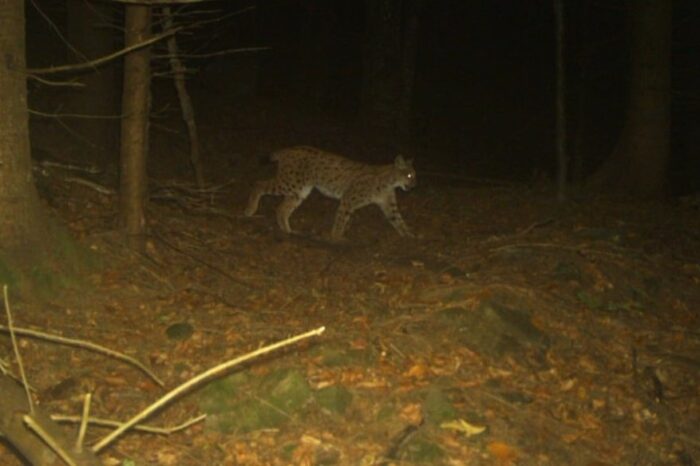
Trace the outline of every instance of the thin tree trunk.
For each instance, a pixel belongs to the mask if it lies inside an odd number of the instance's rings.
[[[574,130],[571,134],[572,140],[570,155],[571,169],[571,178],[574,185],[580,186],[584,180],[584,161],[586,157],[587,140],[590,136],[592,116],[589,112],[591,94],[590,90],[591,84],[591,70],[593,49],[591,33],[591,2],[582,2],[572,16],[578,16],[578,22],[580,31],[578,40],[579,46],[577,57],[578,76],[575,85],[576,102],[573,111]]]
[[[553,0],[553,5],[555,14],[556,28],[556,142],[556,148],[558,169],[557,178],[557,195],[559,201],[564,201],[567,195],[566,190],[567,186],[568,168],[568,157],[566,145],[567,137],[566,112],[566,77],[565,54],[565,33],[564,10],[563,0]]]
[[[148,157],[149,143],[150,77],[150,63],[151,51],[150,47],[145,47],[126,56],[124,64],[124,81],[122,103],[122,110],[124,117],[122,122],[121,151],[120,207],[121,221],[131,245],[136,248],[143,246],[143,234],[145,230],[145,210],[147,191],[147,181],[146,162]],[[151,22],[151,10],[150,6],[128,5],[126,9],[125,24],[125,47],[141,42],[150,36]]]
[[[368,127],[378,129],[387,133],[392,137],[396,135],[397,126],[401,104],[401,95],[402,91],[401,74],[402,53],[401,46],[402,10],[403,0],[365,0],[366,23],[362,99],[362,111],[364,122]]]
[[[185,67],[180,59],[175,35],[171,35],[167,41],[167,45],[170,64],[174,77],[174,81],[180,104],[183,119],[187,125],[190,144],[190,159],[194,171],[197,184],[201,189],[204,185],[204,181],[203,168],[200,156],[198,132],[192,103],[185,84]],[[172,15],[170,7],[164,7],[162,10],[165,30],[170,30],[174,28],[173,24]]]
[[[422,0],[406,0],[405,11],[403,42],[402,45],[403,50],[402,65],[402,88],[400,109],[398,126],[403,146],[410,144],[413,121],[413,106],[416,64],[417,57],[418,43],[419,20],[422,4]]]

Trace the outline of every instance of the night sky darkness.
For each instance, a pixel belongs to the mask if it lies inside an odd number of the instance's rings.
[[[537,170],[555,174],[554,124],[555,42],[552,1],[496,0],[424,0],[419,22],[412,129],[415,156],[466,175],[527,179]],[[218,10],[207,17],[254,4],[257,10],[210,25],[182,39],[183,43],[202,52],[247,46],[269,46],[273,49],[252,56],[231,55],[191,63],[203,71],[191,79],[191,86],[214,86],[213,75],[221,79],[215,88],[228,90],[231,99],[252,87],[256,96],[286,106],[291,119],[296,109],[311,110],[351,126],[359,119],[365,27],[364,1],[280,0],[253,2],[208,2],[188,8],[199,11]],[[624,0],[565,0],[567,20],[567,74],[570,147],[574,146],[576,131],[584,128],[576,145],[583,157],[583,174],[590,174],[611,151],[622,126],[627,95],[628,37]],[[674,13],[672,158],[670,165],[670,193],[681,194],[700,189],[700,91],[700,60],[700,1],[677,0]],[[28,46],[30,63],[44,61],[50,45],[40,41],[41,21],[28,5]],[[253,66],[255,85],[237,80],[242,68]],[[581,56],[588,62],[586,77],[582,82]],[[45,0],[39,4],[56,4],[54,0]],[[585,99],[579,99],[583,88]]]

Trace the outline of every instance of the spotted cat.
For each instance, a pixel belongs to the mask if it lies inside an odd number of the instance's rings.
[[[309,194],[315,188],[325,195],[340,201],[331,234],[331,240],[342,240],[349,220],[354,211],[370,204],[378,205],[388,220],[401,236],[413,236],[401,216],[397,207],[395,189],[399,187],[406,191],[416,185],[416,173],[410,160],[406,160],[401,156],[397,156],[393,164],[377,166],[364,164],[350,160],[335,154],[311,147],[301,146],[280,150],[272,155],[271,159],[278,164],[276,178],[258,182],[250,195],[245,215],[252,216],[258,209],[260,198],[264,195],[283,195],[284,198],[277,208],[277,223],[284,232],[293,233],[289,223],[290,216]]]

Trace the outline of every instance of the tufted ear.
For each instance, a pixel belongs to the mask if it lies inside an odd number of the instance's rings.
[[[395,167],[401,169],[411,168],[412,166],[413,159],[411,159],[405,160],[402,155],[397,155],[394,162]]]

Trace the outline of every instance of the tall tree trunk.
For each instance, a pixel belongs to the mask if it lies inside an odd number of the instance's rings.
[[[73,47],[68,62],[82,62],[108,55],[115,50],[115,33],[110,23],[113,19],[114,5],[108,3],[96,2],[87,3],[83,0],[67,0],[67,29],[69,42]],[[118,115],[118,84],[117,67],[113,62],[83,74],[79,79],[85,86],[71,93],[67,102],[67,112],[98,117]],[[70,121],[72,131],[80,137],[78,143],[83,145],[82,153],[90,155],[92,160],[82,160],[87,162],[116,167],[116,153],[118,129],[118,119],[100,118],[81,118]]]
[[[147,191],[147,179],[146,164],[149,146],[150,73],[150,62],[151,50],[149,46],[126,55],[124,65],[124,82],[122,102],[122,111],[124,115],[122,123],[121,146],[120,210],[121,220],[131,246],[139,248],[143,245],[143,235],[145,228],[145,210]],[[148,39],[150,35],[151,25],[151,10],[150,6],[128,5],[126,9],[125,24],[125,46],[130,46]]]
[[[625,124],[621,136],[611,157],[591,180],[594,185],[608,187],[645,197],[654,197],[663,194],[666,177],[667,164],[670,152],[670,74],[672,19],[673,2],[666,0],[636,0],[630,2],[632,34],[630,92]]]
[[[419,14],[422,0],[365,0],[366,28],[362,98],[362,111],[364,122],[368,127],[380,130],[396,143],[405,144],[409,137],[411,120]]]
[[[0,246],[5,254],[19,254],[21,258],[28,254],[33,258],[37,251],[36,246],[42,243],[42,234],[45,230],[43,214],[32,178],[28,125],[27,95],[25,70],[26,66],[25,57],[24,2],[20,0],[0,0],[0,103],[0,178]]]
[[[563,0],[553,0],[553,8],[555,13],[556,41],[556,94],[555,98],[556,116],[556,146],[558,173],[557,172],[558,201],[565,201],[567,194],[568,169],[567,138],[566,89],[565,37],[565,14]]]

